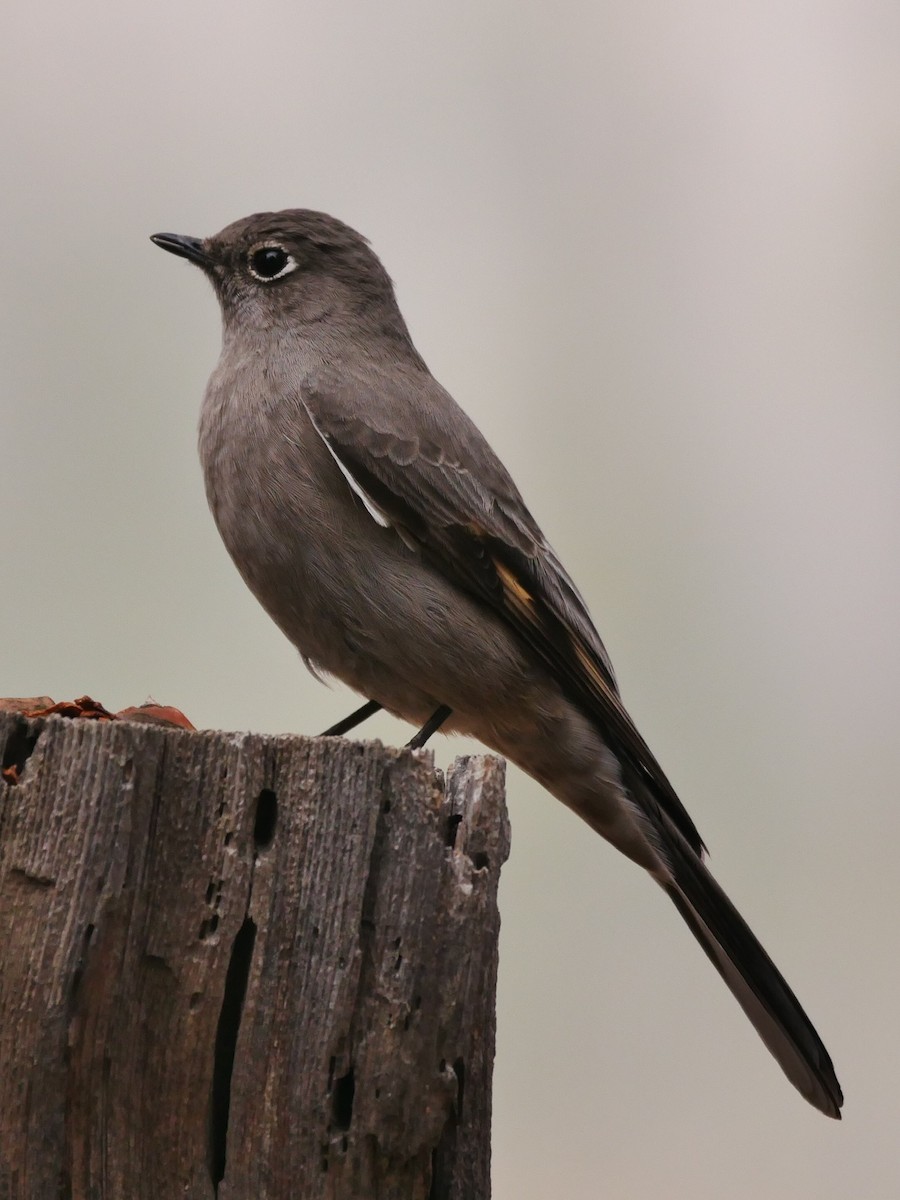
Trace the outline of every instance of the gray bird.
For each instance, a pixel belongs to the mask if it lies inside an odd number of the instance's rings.
[[[206,240],[171,234],[153,235],[155,244],[200,266],[216,291],[223,315],[223,347],[204,396],[198,437],[208,500],[222,538],[245,582],[313,670],[332,674],[369,699],[367,704],[327,733],[344,732],[380,706],[422,728],[411,744],[420,746],[437,727],[472,735],[517,764],[658,882],[665,890],[791,1082],[813,1106],[838,1119],[843,1097],[828,1053],[790,988],[704,864],[705,849],[697,829],[621,702],[612,666],[581,596],[525,505],[511,477],[473,423],[433,377],[413,345],[385,269],[362,236],[335,218],[305,209],[248,216]]]

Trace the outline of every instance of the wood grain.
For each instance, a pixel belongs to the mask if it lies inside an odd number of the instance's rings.
[[[490,1104],[498,934],[497,885],[509,847],[502,762],[489,757],[457,760],[444,782],[429,755],[340,740],[190,732],[141,725],[0,714],[0,754],[8,782],[0,783],[0,1200],[166,1200],[170,1197],[231,1200],[382,1200],[483,1200],[488,1197]]]

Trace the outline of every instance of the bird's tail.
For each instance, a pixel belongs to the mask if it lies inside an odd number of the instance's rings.
[[[739,913],[702,862],[676,830],[669,826],[665,840],[674,880],[663,885],[693,933],[790,1081],[811,1104],[830,1117],[839,1119],[843,1096],[829,1054],[797,998]]]

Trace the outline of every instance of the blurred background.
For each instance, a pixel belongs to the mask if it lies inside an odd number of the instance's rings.
[[[202,276],[146,240],[159,229],[203,236],[252,211],[302,205],[332,212],[367,234],[388,267],[420,352],[497,448],[586,597],[613,658],[628,707],[698,822],[716,872],[790,980],[829,1046],[848,1099],[842,1126],[824,1119],[794,1094],[663,895],[526,777],[509,772],[514,854],[504,872],[493,1188],[498,1200],[690,1197],[694,1200],[894,1200],[900,1193],[897,1141],[900,697],[900,352],[900,7],[885,0],[767,0],[724,6],[709,0],[593,0],[564,4],[333,0],[128,4],[11,1],[0,19],[3,169],[0,344],[1,694],[93,695],[113,710],[152,697],[181,707],[198,726],[317,733],[357,703],[341,685],[319,686],[238,579],[207,512],[194,445],[198,402],[219,348],[219,312]],[[411,730],[383,717],[366,734],[401,743]],[[436,739],[439,764],[473,745]]]

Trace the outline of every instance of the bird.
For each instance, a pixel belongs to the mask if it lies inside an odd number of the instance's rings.
[[[337,677],[367,701],[325,734],[344,734],[381,707],[419,728],[409,745],[422,746],[437,729],[470,735],[516,764],[655,880],[666,893],[787,1077],[807,1101],[829,1117],[839,1118],[843,1097],[829,1053],[787,982],[708,869],[706,847],[685,807],[623,705],[614,669],[583,598],[531,514],[509,473],[476,426],[434,377],[415,347],[387,272],[366,238],[335,217],[304,208],[253,214],[206,238],[166,233],[151,235],[155,245],[198,266],[213,286],[222,313],[222,349],[203,396],[199,426],[199,449],[209,506],[225,546],[246,583],[316,675]]]

